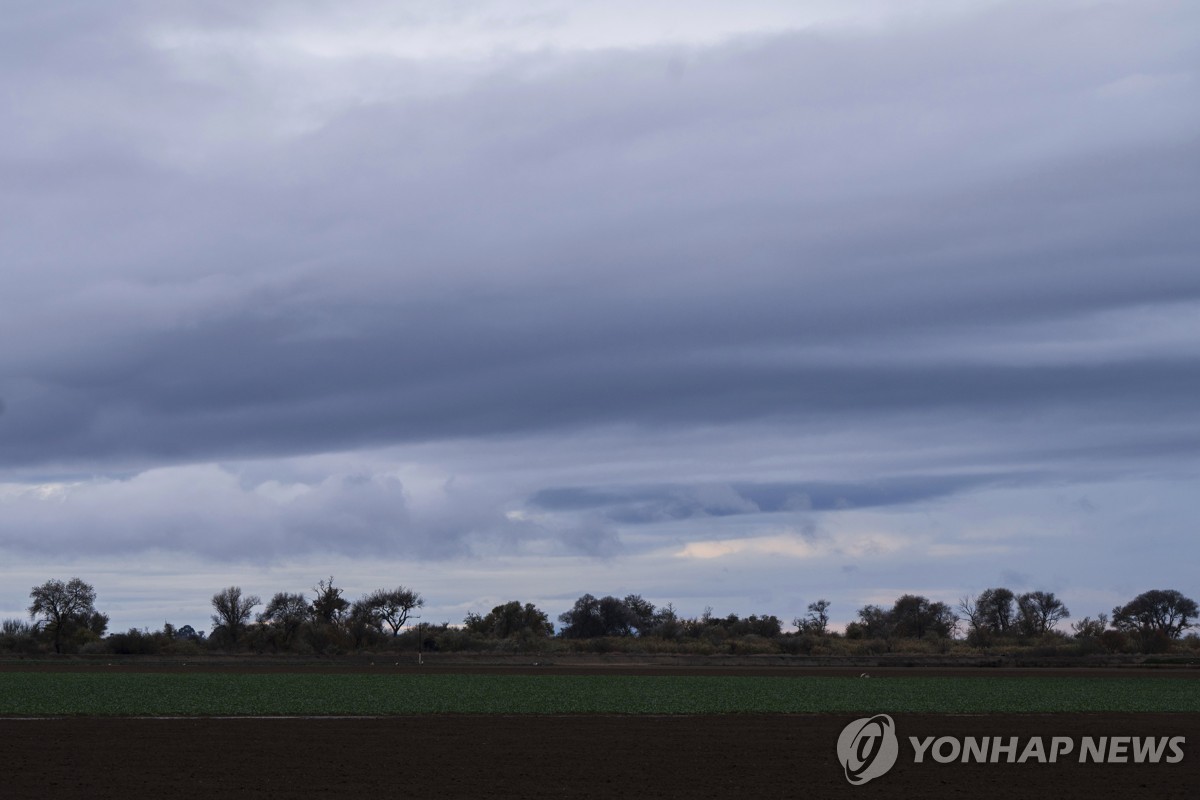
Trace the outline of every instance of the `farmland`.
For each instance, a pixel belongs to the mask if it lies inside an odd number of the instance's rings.
[[[1200,712],[1200,682],[1168,677],[982,677],[890,676],[867,679],[835,676],[532,674],[356,674],[280,672],[264,674],[203,672],[0,672],[0,716],[61,715],[176,716],[297,715],[528,714],[771,714],[867,712],[915,713]]]
[[[999,798],[1192,797],[1200,772],[1200,669],[1099,669],[1088,670],[872,669],[869,679],[847,670],[583,666],[501,667],[398,664],[268,663],[249,661],[220,664],[74,663],[0,664],[0,769],[5,797],[211,797],[310,798],[314,796],[563,797],[751,798],[852,795]],[[833,749],[842,727],[859,716],[879,712],[894,714],[901,736],[1184,736],[1185,761],[1172,765],[915,764],[902,759],[888,775],[867,787],[849,786]]]

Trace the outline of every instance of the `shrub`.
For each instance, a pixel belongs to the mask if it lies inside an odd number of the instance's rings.
[[[757,655],[778,653],[779,649],[775,643],[766,637],[756,634],[748,634],[739,638],[733,639],[729,642],[729,649],[731,653],[742,655]]]
[[[41,646],[37,640],[36,629],[26,621],[18,619],[6,619],[0,625],[0,650],[24,654],[34,654],[42,650]]]
[[[1099,639],[1100,644],[1107,653],[1131,653],[1136,651],[1136,647],[1132,643],[1129,637],[1121,631],[1113,630],[1107,630],[1100,634]]]
[[[105,641],[109,652],[119,655],[144,655],[155,654],[160,651],[160,644],[154,635],[132,628],[124,634],[110,634]]]

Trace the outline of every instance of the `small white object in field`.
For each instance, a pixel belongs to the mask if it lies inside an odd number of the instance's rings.
[[[870,676],[866,673],[862,673],[860,676],[860,678],[869,678]]]

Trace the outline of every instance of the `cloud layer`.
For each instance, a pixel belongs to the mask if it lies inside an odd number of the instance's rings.
[[[869,507],[891,513],[877,530],[906,528],[909,513],[956,507],[933,546],[977,553],[962,582],[983,582],[988,558],[961,532],[979,523],[970,498],[1131,481],[1174,502],[1174,482],[1195,478],[1200,380],[1198,182],[1196,10],[1178,3],[926,3],[900,14],[889,3],[769,4],[733,19],[720,4],[614,7],[541,2],[518,18],[493,3],[443,4],[218,4],[189,12],[133,2],[14,11],[0,68],[0,205],[4,287],[0,301],[0,548],[18,558],[170,552],[201,560],[268,563],[323,554],[424,559],[630,557],[718,541],[813,541]],[[704,550],[742,559],[769,550],[732,545]],[[1095,579],[1108,586],[1122,567],[1114,560]],[[891,578],[856,578],[869,593]]]

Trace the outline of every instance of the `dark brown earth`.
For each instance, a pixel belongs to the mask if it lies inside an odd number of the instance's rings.
[[[861,787],[848,784],[834,749],[840,731],[859,715],[816,715],[632,716],[494,716],[438,715],[380,718],[266,719],[193,718],[177,719],[98,718],[0,719],[0,798],[392,798],[746,798],[898,797],[1037,798],[1200,798],[1200,714],[894,715],[901,744],[900,757],[892,771]],[[1176,764],[1081,764],[1070,758],[1055,764],[915,764],[907,737],[946,736],[1073,736],[1185,736],[1184,760]],[[391,664],[344,666],[355,671],[420,668],[441,670],[722,674],[852,674],[847,670],[746,669],[564,666],[472,667]],[[983,676],[1047,674],[1137,677],[1151,674],[1194,681],[1198,670],[1095,670],[881,669],[867,670],[880,679],[890,674]],[[51,669],[188,670],[197,665],[104,663],[38,666]],[[199,669],[338,671],[338,666],[243,664],[206,664]]]
[[[1197,715],[1019,715],[951,716],[914,714],[895,717],[901,738],[934,735],[1187,736],[1184,761],[1177,764],[914,764],[906,742],[894,769],[869,784],[855,788],[846,782],[834,751],[838,734],[852,715],[802,715],[666,717],[631,716],[437,716],[343,719],[128,719],[73,718],[30,721],[0,719],[0,798],[422,798],[792,798],[851,797],[1090,798],[1196,798],[1200,784],[1200,720]]]

